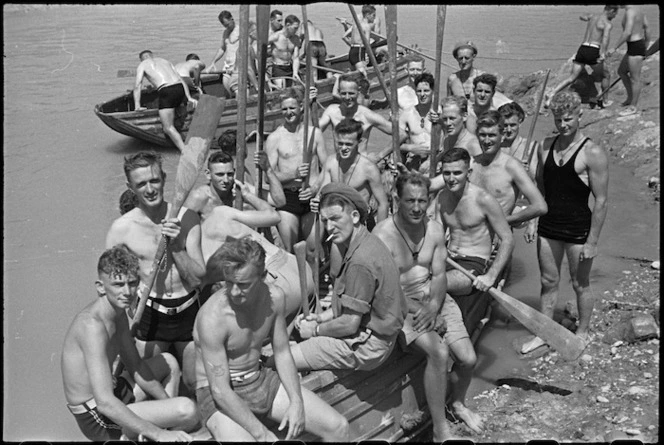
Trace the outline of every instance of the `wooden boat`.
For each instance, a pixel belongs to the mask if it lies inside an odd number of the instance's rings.
[[[172,141],[164,134],[157,110],[157,90],[150,87],[143,89],[140,104],[148,109],[135,112],[132,92],[128,90],[125,94],[95,106],[94,113],[110,128],[122,134],[133,137],[164,147],[174,147]],[[279,91],[274,91],[266,95],[265,133],[269,133],[277,127],[281,118]],[[225,130],[237,128],[237,100],[228,98],[225,103],[225,109],[215,134],[215,141]],[[407,74],[403,67],[413,56],[405,55],[397,59],[397,73],[389,73],[387,62],[380,63],[379,68],[386,80],[395,79],[401,85],[406,82]],[[205,93],[224,98],[225,93],[220,74],[204,74],[201,80]],[[316,82],[318,103],[325,107],[333,102],[332,90],[336,79],[332,78]],[[185,140],[193,114],[193,109],[182,106],[176,110],[175,126]],[[257,128],[257,94],[247,97],[247,109],[246,130],[249,135]],[[351,71],[347,55],[329,59],[334,69],[342,71]],[[370,93],[374,94],[382,91],[373,67],[369,67],[368,72],[370,83]],[[303,90],[302,84],[295,87]]]

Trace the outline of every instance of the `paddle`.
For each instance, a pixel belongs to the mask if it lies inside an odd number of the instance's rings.
[[[397,49],[396,45],[397,37],[397,8],[395,4],[387,4],[385,8],[386,25],[388,34],[387,39],[388,43],[389,69],[389,73],[396,73],[397,68],[396,64],[397,54]],[[401,160],[401,155],[399,149],[400,142],[399,137],[399,127],[398,123],[399,113],[396,76],[393,76],[390,82],[391,93],[389,97],[390,101],[391,113],[393,160],[395,167]]]
[[[303,102],[304,107],[303,126],[303,152],[302,154],[303,164],[310,164],[311,154],[309,150],[308,137],[310,108],[309,99],[309,94],[311,86],[312,75],[311,71],[312,67],[311,55],[311,51],[307,49],[306,54],[305,83]],[[305,43],[309,43],[309,31],[306,7],[307,6],[303,5],[301,7],[303,20]],[[309,173],[303,178],[302,178],[301,191],[304,191],[308,186]]]
[[[247,105],[248,70],[249,48],[249,18],[250,8],[249,4],[241,4],[239,10],[239,44],[236,61],[238,72],[237,107],[237,141],[239,141],[235,162],[235,177],[244,183],[244,177],[246,150],[246,127]],[[243,210],[243,201],[241,193],[236,193],[234,203],[235,209]]]
[[[300,241],[293,246],[294,255],[295,253],[298,269],[303,313],[306,318],[310,313],[307,289],[306,264],[306,241]]]
[[[566,360],[576,360],[581,354],[586,346],[585,342],[570,331],[545,315],[522,302],[501,291],[491,287],[488,291],[491,296],[495,299],[526,328],[560,353],[561,357]],[[447,256],[446,262],[474,281],[477,277]]]
[[[117,72],[117,77],[120,78],[135,78],[136,76],[136,69],[119,69]],[[223,72],[216,72],[202,73],[201,71],[201,75],[207,74],[212,75],[223,75]]]
[[[438,5],[437,10],[436,56],[436,64],[434,78],[434,88],[432,102],[432,111],[438,112],[440,97],[441,62],[446,15],[446,5]],[[431,134],[430,157],[429,175],[432,179],[436,173],[437,156],[440,143],[442,127],[441,123],[432,126]]]
[[[356,27],[365,47],[365,50],[368,56],[376,74],[380,84],[383,90],[388,101],[390,100],[389,92],[381,71],[380,70],[372,48],[368,38],[366,36],[362,30],[361,24],[352,4],[348,4],[348,6],[355,22]]]
[[[265,76],[267,57],[267,44],[269,32],[269,24],[270,4],[258,4],[256,7],[257,37],[258,43],[258,58],[259,62],[258,73],[259,80],[257,126],[257,150],[259,153],[263,151],[264,143],[263,135],[265,118]],[[263,173],[262,169],[258,168],[257,177],[258,198],[265,199],[265,192],[263,189]]]
[[[198,100],[198,104],[194,112],[187,136],[184,149],[179,159],[175,180],[175,194],[167,218],[173,218],[177,216],[188,194],[195,184],[198,174],[202,170],[211,142],[215,135],[216,130],[224,108],[224,100],[203,93]],[[167,242],[166,237],[162,236],[143,292],[140,296],[138,307],[131,323],[131,331],[134,336],[146,305],[148,297],[154,284],[160,264],[166,253]]]

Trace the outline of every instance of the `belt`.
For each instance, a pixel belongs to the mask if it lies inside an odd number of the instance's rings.
[[[583,46],[587,46],[599,49],[600,47],[600,45],[598,44],[585,42],[581,45]]]
[[[147,299],[146,305],[162,313],[170,316],[175,315],[185,310],[191,306],[194,302],[198,301],[198,291],[197,289],[193,291],[187,296],[191,296],[189,299],[179,306],[175,307],[167,307],[163,305],[158,303],[151,297]]]
[[[246,381],[259,374],[261,369],[259,368],[253,371],[247,373],[240,376],[232,376],[231,375],[230,380],[235,383],[243,383]]]
[[[352,44],[351,47],[357,47],[362,48],[365,46],[362,44]]]
[[[91,411],[97,407],[96,400],[93,398],[81,404],[73,405],[67,404],[67,407],[73,415],[88,413],[87,412]]]

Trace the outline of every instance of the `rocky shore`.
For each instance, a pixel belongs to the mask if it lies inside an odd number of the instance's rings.
[[[597,296],[591,326],[591,342],[578,361],[564,362],[556,351],[538,350],[529,359],[531,367],[529,374],[497,380],[496,387],[477,395],[472,405],[487,418],[485,433],[468,437],[476,442],[523,442],[536,439],[548,439],[560,442],[609,442],[620,439],[632,439],[647,443],[657,443],[659,438],[659,346],[660,276],[658,258],[623,258],[622,272],[613,277],[602,277],[604,292]],[[646,85],[642,92],[637,115],[619,117],[626,92],[620,82],[611,90],[612,105],[602,109],[585,105],[582,119],[583,133],[608,148],[612,165],[621,165],[629,168],[638,184],[639,195],[646,197],[659,210],[660,174],[660,97],[659,52],[644,62],[643,75]],[[518,101],[532,118],[545,73],[539,72],[504,80],[502,87],[505,94]],[[540,138],[554,131],[551,116],[541,115],[538,123]],[[549,86],[554,85],[569,72],[569,61],[549,77]],[[572,326],[576,308],[569,306],[566,311],[567,320],[562,323]],[[609,61],[614,74],[622,54],[617,54]],[[471,433],[458,423],[458,434],[465,437]],[[572,86],[582,91],[587,86],[583,80]]]

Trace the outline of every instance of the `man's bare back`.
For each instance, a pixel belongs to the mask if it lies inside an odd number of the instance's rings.
[[[171,85],[181,82],[180,76],[171,62],[159,57],[151,57],[141,62],[136,70],[139,72],[143,69],[145,76],[156,89],[165,85]]]

